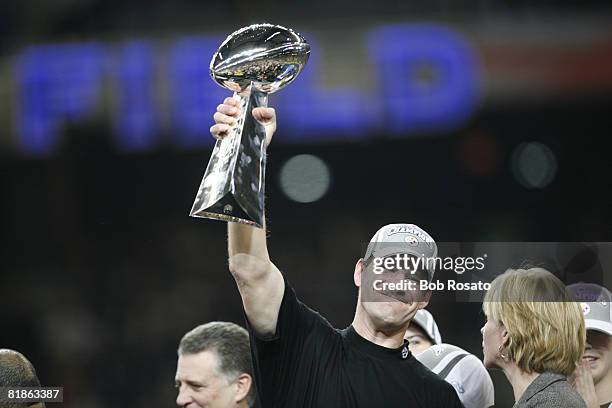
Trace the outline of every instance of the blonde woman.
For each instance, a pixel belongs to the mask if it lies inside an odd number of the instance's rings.
[[[482,327],[484,363],[487,368],[498,368],[502,370],[512,386],[516,403],[513,408],[549,407],[560,408],[585,408],[586,406],[580,395],[573,390],[566,378],[573,373],[581,357],[585,344],[585,324],[579,305],[572,301],[562,282],[551,273],[541,267],[528,269],[511,269],[496,278],[485,296],[483,307],[488,322]]]

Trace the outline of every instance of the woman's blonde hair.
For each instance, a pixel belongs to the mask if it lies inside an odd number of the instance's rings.
[[[510,269],[493,280],[490,289],[485,295],[483,309],[486,315],[504,326],[509,335],[509,340],[501,352],[506,357],[517,364],[519,368],[528,373],[540,373],[548,371],[568,376],[572,374],[584,351],[586,334],[584,319],[578,303],[574,302],[561,281],[547,270],[540,268]]]

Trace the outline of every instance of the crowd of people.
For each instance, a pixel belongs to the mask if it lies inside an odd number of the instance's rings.
[[[359,294],[351,326],[341,330],[301,301],[285,273],[275,266],[268,252],[266,230],[231,222],[228,226],[229,248],[229,269],[236,282],[246,317],[245,329],[234,323],[216,321],[199,325],[184,335],[179,344],[175,383],[177,392],[176,405],[187,408],[264,407],[387,407],[401,406],[486,408],[495,405],[495,392],[488,369],[501,369],[512,388],[516,407],[612,407],[612,317],[610,292],[601,286],[584,284],[566,286],[552,273],[538,266],[509,269],[493,280],[481,306],[487,320],[482,330],[483,360],[464,350],[461,344],[444,343],[434,317],[427,310],[432,293],[374,293],[366,278],[375,257],[383,258],[399,253],[437,255],[436,243],[427,232],[413,224],[388,224],[377,231],[363,256],[357,259],[351,276]],[[12,350],[0,350],[0,387],[32,387],[35,371],[26,358]],[[221,140],[231,129],[238,111],[231,98],[219,107],[211,133]],[[275,111],[259,107],[254,116],[267,128],[269,144],[275,129]],[[435,270],[418,270],[418,278],[432,281]]]
[[[266,407],[366,407],[412,406],[435,407],[490,407],[495,403],[492,382],[484,367],[501,369],[512,387],[516,407],[567,407],[572,408],[612,406],[612,364],[612,318],[609,292],[600,286],[586,293],[575,285],[573,296],[559,278],[545,269],[536,267],[509,269],[495,278],[485,296],[483,308],[487,320],[482,330],[483,363],[459,347],[442,344],[440,332],[431,314],[425,312],[432,292],[377,293],[367,278],[374,258],[382,259],[402,253],[411,256],[437,257],[436,243],[428,233],[414,224],[389,224],[378,230],[372,238],[365,253],[355,264],[353,279],[359,291],[354,319],[348,329],[336,330],[327,320],[300,301],[286,276],[270,261],[265,230],[237,223],[230,223],[228,228],[229,266],[242,298],[250,336],[253,372],[259,403]],[[240,111],[236,100],[228,98],[218,108],[211,132],[218,140],[230,134]],[[275,110],[268,108],[256,108],[252,113],[265,129],[268,145],[276,128]],[[405,275],[432,282],[434,271],[424,268]],[[176,403],[184,407],[205,405],[194,398],[180,401],[180,392]],[[245,402],[247,393],[234,394],[234,407]],[[239,379],[232,388],[240,390]],[[394,274],[407,272],[393,269]]]

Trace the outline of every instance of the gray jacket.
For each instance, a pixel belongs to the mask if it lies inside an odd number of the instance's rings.
[[[547,372],[545,372],[536,377],[533,381],[527,388],[519,400],[512,408],[586,408],[586,404],[578,393],[574,391],[563,375]]]

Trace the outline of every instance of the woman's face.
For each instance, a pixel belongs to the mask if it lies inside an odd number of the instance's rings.
[[[504,343],[505,339],[504,338],[506,332],[504,326],[487,316],[487,320],[485,324],[481,329],[483,340],[482,344],[484,357],[483,364],[488,368],[492,368],[499,367],[499,362],[502,361],[500,354],[500,348]]]

